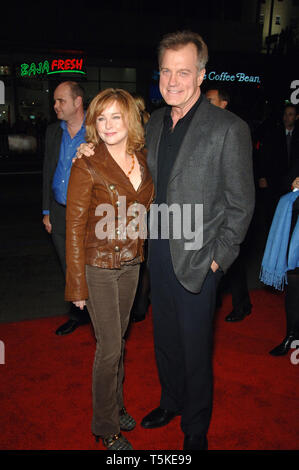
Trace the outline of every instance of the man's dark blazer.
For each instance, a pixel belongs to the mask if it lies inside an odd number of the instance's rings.
[[[250,132],[247,124],[231,112],[219,108],[211,104],[203,97],[202,101],[191,121],[170,174],[167,190],[167,204],[203,204],[203,243],[201,249],[185,250],[186,238],[170,239],[170,248],[174,271],[180,283],[188,290],[195,293],[199,292],[213,260],[217,262],[222,270],[226,271],[239,254],[239,246],[246,234],[254,209],[254,186],[252,164],[252,146]],[[161,108],[153,113],[147,125],[146,136],[148,155],[148,165],[157,188],[157,167],[159,146],[163,125],[163,121],[166,108]],[[192,221],[194,227],[195,221],[193,216]]]
[[[273,130],[267,133],[267,134],[262,141],[261,154],[259,160],[259,178],[266,178],[269,187],[274,189],[277,194],[280,195],[284,192],[284,185],[285,177],[296,160],[299,159],[299,131],[297,127],[293,130],[291,143],[290,156],[290,160],[288,161],[287,145],[285,127],[280,125],[278,128],[273,128]]]
[[[43,168],[43,210],[48,210],[50,211],[53,199],[52,185],[53,179],[58,162],[60,153],[60,149],[63,131],[60,125],[61,121],[57,121],[47,127],[46,133],[45,146],[45,154]],[[51,216],[50,219],[51,222]]]

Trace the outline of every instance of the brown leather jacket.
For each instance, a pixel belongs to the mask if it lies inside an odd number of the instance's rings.
[[[85,277],[85,264],[102,268],[117,269],[124,263],[132,262],[132,260],[143,261],[143,249],[144,239],[140,238],[133,239],[128,237],[122,239],[122,235],[138,214],[134,209],[138,209],[137,203],[141,204],[148,210],[154,196],[153,182],[146,164],[146,150],[135,153],[141,167],[142,180],[136,192],[129,179],[115,161],[108,151],[104,143],[100,143],[95,149],[95,155],[75,160],[71,170],[68,188],[66,219],[66,260],[67,268],[66,279],[65,300],[72,301],[84,300],[88,298],[88,289]],[[99,209],[99,204],[107,204],[107,212],[103,211],[103,205]],[[127,215],[128,207],[130,215],[124,219],[123,215]],[[104,234],[103,239],[103,232],[107,232],[108,236]]]

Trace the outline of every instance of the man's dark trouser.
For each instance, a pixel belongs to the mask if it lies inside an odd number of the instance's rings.
[[[150,240],[149,264],[151,280],[151,296],[153,312],[155,351],[160,381],[162,390],[160,404],[161,408],[182,413],[181,428],[185,434],[206,434],[208,430],[212,409],[213,380],[212,367],[212,330],[217,286],[222,274],[221,270],[215,273],[210,269],[199,294],[193,294],[186,290],[178,281],[173,270],[168,240]]]
[[[58,203],[54,200],[51,205],[50,214],[50,222],[52,225],[52,238],[60,263],[64,276],[66,275],[66,246],[65,248],[66,240],[66,207]],[[88,313],[86,308],[82,311],[73,304],[71,302],[69,314],[70,319],[78,321],[81,320],[88,320]]]
[[[228,281],[232,296],[232,303],[234,311],[241,314],[247,311],[251,308],[251,304],[248,286],[245,259],[244,248],[241,244],[239,255],[227,272],[226,277]]]

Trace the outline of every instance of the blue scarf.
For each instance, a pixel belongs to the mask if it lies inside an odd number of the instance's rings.
[[[283,290],[285,281],[287,284],[287,271],[294,269],[299,266],[299,216],[290,241],[288,259],[287,258],[287,253],[292,215],[292,207],[295,200],[299,195],[299,191],[294,191],[284,195],[280,199],[275,212],[268,237],[261,268],[260,279],[263,283],[274,287],[279,290]]]

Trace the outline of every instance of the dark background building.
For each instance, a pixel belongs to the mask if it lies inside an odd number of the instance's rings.
[[[5,103],[0,105],[0,120],[2,128],[10,128],[9,151],[30,149],[41,150],[42,142],[29,141],[22,146],[12,135],[26,134],[35,138],[42,134],[47,123],[55,119],[52,103],[53,91],[61,80],[71,79],[80,80],[86,92],[86,106],[100,89],[111,87],[120,87],[143,94],[150,111],[161,104],[158,88],[157,46],[163,34],[180,29],[191,29],[199,32],[208,44],[210,56],[204,88],[218,84],[225,86],[232,96],[231,109],[253,124],[261,122],[270,113],[278,113],[285,101],[290,99],[291,91],[290,84],[299,77],[297,62],[298,52],[298,16],[299,8],[297,0],[241,0],[177,1],[167,2],[138,0],[88,3],[60,2],[55,0],[48,4],[41,3],[7,2],[2,8],[2,18],[0,32],[0,78],[5,86]],[[83,60],[82,73],[61,72],[48,75],[43,69],[44,62],[65,61]],[[32,71],[22,76],[22,70]],[[234,81],[226,78],[235,76]]]

